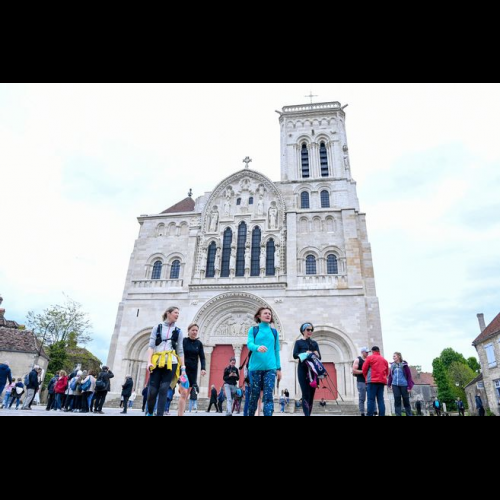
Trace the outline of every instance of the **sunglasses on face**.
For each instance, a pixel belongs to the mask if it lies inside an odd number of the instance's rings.
[[[307,332],[313,333],[315,331],[312,329],[306,329],[306,333]]]

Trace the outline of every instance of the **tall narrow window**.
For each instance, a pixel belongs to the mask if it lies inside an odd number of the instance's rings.
[[[237,200],[237,206],[241,206],[242,200],[243,199],[239,198]]]
[[[258,226],[253,230],[252,237],[252,246],[251,269],[251,277],[260,276],[260,263],[261,241],[262,235],[261,230]]]
[[[306,143],[302,144],[301,154],[302,168],[302,177],[304,178],[308,178],[310,177],[309,156],[309,152]]]
[[[247,226],[244,222],[240,224],[238,231],[237,261],[236,262],[236,277],[243,277],[245,274],[245,248],[247,237]]]
[[[162,270],[163,265],[161,261],[157,261],[154,263],[152,275],[152,280],[161,280]]]
[[[330,202],[330,193],[326,190],[321,192],[321,207],[324,208],[329,208],[331,207]]]
[[[332,254],[328,256],[327,261],[327,273],[330,275],[338,275],[338,261],[337,256]]]
[[[326,146],[324,142],[322,142],[320,146],[320,155],[321,169],[322,177],[329,177],[329,171],[328,158]]]
[[[267,246],[266,274],[268,276],[275,276],[276,272],[275,265],[275,243],[272,239],[268,241]]]
[[[317,262],[315,257],[311,255],[307,256],[306,263],[306,274],[309,275],[316,275],[317,273]]]
[[[254,197],[250,197],[249,200],[249,205],[253,205],[254,203]]]
[[[206,277],[209,278],[214,278],[215,276],[215,262],[217,250],[217,246],[215,242],[212,242],[208,248],[207,265]]]
[[[304,209],[310,209],[310,196],[308,192],[303,192],[301,195],[301,208]]]
[[[222,260],[221,277],[226,278],[230,276],[230,268],[231,248],[233,236],[233,231],[229,228],[227,228],[224,233],[223,247],[222,256]]]
[[[180,276],[180,274],[181,264],[179,260],[175,260],[172,264],[170,276],[171,281],[172,280],[178,280]]]
[[[497,367],[497,363],[494,346],[493,344],[488,344],[490,345],[486,345],[484,349],[485,349],[489,366],[489,368],[495,368]]]

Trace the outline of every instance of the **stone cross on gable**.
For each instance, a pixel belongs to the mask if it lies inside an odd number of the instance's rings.
[[[249,169],[249,163],[253,162],[252,161],[252,160],[248,155],[243,161],[246,165],[245,169]]]

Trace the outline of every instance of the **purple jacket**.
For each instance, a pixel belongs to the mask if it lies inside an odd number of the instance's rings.
[[[408,389],[411,391],[415,385],[412,376],[410,368],[407,362],[403,360],[402,366],[403,364],[403,371],[406,379],[408,383]],[[393,368],[395,364],[396,363],[392,363],[390,368],[390,372],[388,381],[388,385],[389,389],[392,385],[393,383]]]

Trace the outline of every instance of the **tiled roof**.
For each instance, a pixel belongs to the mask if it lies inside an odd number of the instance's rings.
[[[431,373],[426,373],[422,372],[418,373],[415,367],[410,367],[412,375],[413,380],[416,386],[417,385],[428,385],[433,387],[437,386],[433,377]]]
[[[9,352],[32,353],[38,353],[39,348],[39,344],[33,333],[34,332],[0,327],[0,351]],[[49,359],[43,348],[40,355],[48,359]]]
[[[182,201],[162,212],[162,214],[168,214],[188,212],[193,212],[195,208],[195,203],[194,201],[190,196]]]
[[[483,374],[480,374],[480,375],[470,382],[465,388],[467,388],[480,382],[483,381]]]
[[[500,313],[481,334],[473,343],[474,346],[483,342],[500,333]]]

